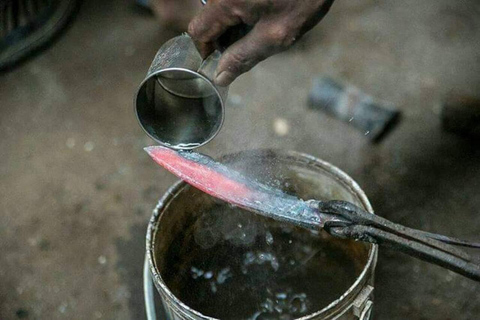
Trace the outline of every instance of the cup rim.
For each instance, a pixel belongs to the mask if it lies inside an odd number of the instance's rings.
[[[177,150],[193,150],[206,144],[216,137],[222,128],[225,118],[225,103],[220,92],[210,79],[198,72],[190,69],[178,67],[170,67],[155,71],[150,74],[142,81],[137,90],[134,99],[134,111],[138,122],[143,131],[153,140],[161,145]],[[217,97],[220,102],[221,112],[220,122],[217,128],[207,139],[200,143],[186,143],[173,145],[161,140],[157,137],[156,137],[147,130],[143,124],[139,116],[137,99],[141,91],[148,81],[161,74],[170,71],[181,71],[192,75],[205,81],[214,91]]]
[[[158,225],[165,210],[159,211],[163,208],[168,208],[169,203],[185,188],[189,186],[185,181],[179,180],[173,184],[161,198],[154,209],[148,225],[146,239],[146,248],[149,267],[153,282],[162,295],[167,295],[169,299],[190,313],[203,320],[222,320],[214,317],[207,316],[198,311],[193,309],[183,302],[172,293],[162,278],[154,262],[154,252],[153,254],[155,236]],[[373,214],[375,213],[365,193],[360,187],[357,182],[342,170],[328,162],[305,153],[289,150],[287,151],[279,149],[255,149],[236,152],[222,156],[221,158],[228,157],[247,152],[264,153],[273,152],[288,157],[294,157],[312,162],[344,183],[358,198],[367,211]],[[293,320],[312,320],[321,315],[330,316],[335,307],[339,307],[353,301],[355,293],[359,293],[362,289],[362,285],[367,281],[367,273],[374,272],[376,266],[378,251],[378,244],[370,244],[367,261],[363,267],[362,271],[356,278],[352,285],[338,298],[320,310]],[[170,307],[179,310],[178,306],[170,304]]]

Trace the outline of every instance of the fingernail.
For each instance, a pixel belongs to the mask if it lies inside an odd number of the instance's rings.
[[[233,80],[233,76],[230,72],[226,71],[221,71],[215,78],[215,84],[219,86],[228,86]]]

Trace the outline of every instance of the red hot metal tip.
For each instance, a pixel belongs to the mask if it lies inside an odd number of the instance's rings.
[[[294,196],[288,195],[279,190],[250,179],[214,160],[207,156],[195,152],[177,151],[160,146],[145,147],[146,152],[160,165],[191,185],[215,197],[235,205],[271,218],[310,228],[320,227],[323,222],[315,208]]]
[[[155,146],[145,148],[145,150],[153,159],[153,160],[178,177],[193,186],[215,197],[231,203],[239,205],[243,207],[249,204],[244,202],[260,201],[260,197],[250,188],[244,182],[240,181],[241,177],[233,177],[235,174],[219,163],[204,155],[196,153],[181,151],[175,151],[166,147]]]

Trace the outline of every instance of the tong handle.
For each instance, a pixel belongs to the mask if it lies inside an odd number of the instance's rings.
[[[333,227],[328,231],[333,235],[339,236],[343,238],[349,238],[388,246],[422,260],[438,265],[467,277],[476,281],[480,281],[480,266],[469,261],[461,258],[453,254],[431,247],[420,242],[413,241],[371,226],[356,225],[344,227]]]
[[[470,256],[462,250],[451,245],[453,244],[478,248],[478,243],[474,243],[405,227],[378,216],[371,214],[349,202],[343,201],[330,201],[326,202],[319,202],[318,207],[320,214],[334,215],[338,220],[327,221],[324,226],[325,230],[334,236],[387,245],[398,250],[431,263],[444,267],[474,280],[480,281],[480,266],[472,262]]]

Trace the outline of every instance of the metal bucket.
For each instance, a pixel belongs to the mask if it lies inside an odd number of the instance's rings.
[[[196,319],[213,320],[217,318],[203,314],[181,301],[180,294],[175,295],[172,291],[176,281],[171,280],[173,266],[182,262],[182,258],[172,257],[169,252],[185,251],[187,246],[181,243],[192,233],[192,225],[198,222],[202,215],[220,202],[180,181],[170,188],[160,201],[154,211],[148,227],[146,247],[147,251],[144,271],[147,312],[149,319],[154,319],[153,298],[153,290],[150,279],[151,276],[161,297],[168,319]],[[342,171],[328,163],[311,156],[291,151],[269,150],[257,150],[255,151],[246,151],[223,157],[222,161],[238,171],[255,176],[260,181],[282,187],[304,199],[333,200],[347,200],[369,211],[374,212],[365,194],[355,182]],[[377,246],[360,242],[345,240],[337,240],[327,235],[324,241],[331,241],[346,254],[355,266],[355,275],[340,293],[334,296],[321,308],[297,318],[302,320],[325,319],[343,319],[347,320],[370,319],[373,303],[373,291],[374,273],[377,257]],[[272,224],[281,224],[256,215],[254,219],[266,219],[261,223]],[[301,228],[293,232],[307,232]],[[185,260],[192,254],[186,253]]]

